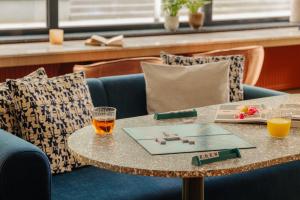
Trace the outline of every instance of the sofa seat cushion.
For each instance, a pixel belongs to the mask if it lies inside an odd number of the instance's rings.
[[[116,173],[105,170],[94,168],[96,167],[85,167],[72,172],[53,176],[52,195],[52,200],[181,200],[181,179],[170,179],[154,177],[149,177],[129,175]]]
[[[229,176],[211,177],[207,178],[205,182],[205,199],[208,200],[220,200],[218,199],[227,200],[298,200],[300,196],[300,190],[295,188],[300,188],[300,161],[294,161],[287,163],[273,166],[243,173],[234,174]]]
[[[77,169],[70,173],[62,174],[53,176],[52,195],[52,200],[181,200],[181,189],[182,183],[181,179],[173,178],[167,178],[149,177],[129,175],[116,173],[92,167],[86,167]],[[215,200],[219,199],[226,200],[280,200],[284,199],[293,200],[298,200],[300,195],[300,191],[294,188],[300,188],[300,161],[295,161],[284,164],[243,173],[235,174],[229,176],[209,177],[205,179],[205,200]]]

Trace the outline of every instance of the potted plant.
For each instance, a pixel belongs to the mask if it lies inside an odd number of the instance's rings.
[[[204,12],[201,9],[203,6],[211,2],[210,0],[186,0],[186,2],[185,4],[189,11],[189,22],[190,26],[194,29],[198,29],[203,26],[205,16]]]
[[[179,18],[178,13],[183,6],[186,2],[186,0],[164,0],[163,3],[163,7],[165,15],[165,21],[164,26],[166,30],[171,31],[175,31],[178,29],[179,25]]]

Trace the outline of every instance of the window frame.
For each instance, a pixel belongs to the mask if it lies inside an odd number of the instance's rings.
[[[47,15],[46,28],[24,29],[18,29],[0,30],[0,36],[22,36],[43,35],[48,34],[49,29],[63,28],[66,33],[73,33],[96,32],[100,32],[123,31],[136,31],[138,36],[139,30],[144,32],[148,30],[159,29],[163,29],[163,23],[161,22],[150,24],[143,24],[121,25],[112,25],[98,26],[76,27],[59,27],[59,0],[46,0],[46,9]],[[205,26],[223,26],[237,24],[243,25],[250,24],[274,23],[279,22],[288,22],[289,18],[287,17],[277,17],[267,18],[247,19],[236,20],[216,21],[212,21],[213,8],[212,3],[207,5],[203,9],[205,13]],[[188,22],[182,22],[180,27],[188,27]],[[190,30],[194,33],[195,31]]]

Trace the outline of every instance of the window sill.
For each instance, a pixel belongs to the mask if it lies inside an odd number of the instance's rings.
[[[163,27],[159,28],[135,30],[113,31],[97,31],[91,32],[73,33],[69,33],[68,29],[66,30],[65,37],[65,41],[76,40],[82,40],[87,38],[94,34],[97,34],[106,37],[112,37],[118,35],[123,35],[126,37],[138,37],[149,36],[170,35],[187,34],[204,33],[223,32],[230,31],[253,30],[276,28],[299,27],[300,25],[292,23],[286,22],[274,22],[270,23],[257,23],[249,24],[227,25],[222,25],[206,26],[199,30],[193,30],[189,28],[187,23],[182,23],[181,27],[175,32],[170,32],[163,29]],[[48,34],[34,34],[32,35],[8,36],[0,36],[0,44],[8,44],[23,43],[44,42],[48,42]]]
[[[9,67],[35,65],[62,63],[76,63],[94,61],[117,59],[123,58],[145,56],[158,56],[161,50],[176,54],[186,54],[234,47],[254,45],[261,45],[265,47],[271,47],[295,45],[300,45],[300,32],[297,26],[296,27],[270,28],[247,30],[239,30],[207,32],[204,30],[200,33],[196,32],[188,34],[184,34],[183,29],[174,35],[166,35],[160,34],[157,36],[131,37],[125,37],[124,42],[124,47],[99,47],[85,46],[83,40],[66,41],[62,46],[51,45],[47,42],[26,43],[14,44],[6,44],[0,45],[0,67]]]

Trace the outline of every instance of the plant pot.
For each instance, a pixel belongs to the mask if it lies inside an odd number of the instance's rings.
[[[198,29],[202,27],[204,23],[204,20],[205,16],[204,12],[199,12],[195,13],[190,13],[189,16],[189,23],[190,27],[194,29]]]
[[[290,22],[295,23],[300,23],[300,0],[292,0],[291,3],[291,9]]]
[[[164,26],[166,30],[174,32],[175,31],[179,28],[179,17],[177,16],[165,16],[165,19]]]

